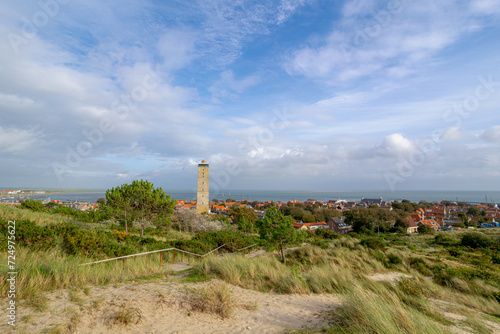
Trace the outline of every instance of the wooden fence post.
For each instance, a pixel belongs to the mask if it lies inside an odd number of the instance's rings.
[[[160,269],[162,266],[162,252],[160,252]]]
[[[175,264],[176,255],[176,251],[174,248],[174,258],[173,259]]]

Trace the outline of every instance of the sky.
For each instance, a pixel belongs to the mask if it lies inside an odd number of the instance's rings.
[[[164,189],[196,189],[197,164],[204,159],[210,164],[211,193],[232,189],[265,190],[500,190],[500,2],[496,0],[453,1],[299,0],[252,1],[248,0],[137,1],[57,0],[0,1],[0,187],[74,188],[105,189],[143,178]]]

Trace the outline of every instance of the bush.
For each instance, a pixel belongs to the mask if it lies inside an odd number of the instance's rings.
[[[455,244],[455,241],[449,236],[443,233],[438,233],[434,238],[434,242],[439,245],[446,246],[451,246]]]
[[[336,239],[340,237],[340,235],[334,231],[329,229],[317,229],[315,232],[316,235],[324,239]]]
[[[465,252],[458,247],[452,247],[447,249],[451,256],[456,257],[458,257],[464,253]]]
[[[195,290],[188,296],[187,301],[191,311],[196,311],[215,314],[222,319],[229,318],[231,315],[235,306],[231,290],[229,288],[225,283],[217,283],[208,288],[202,288]]]
[[[402,259],[397,255],[392,253],[389,253],[387,256],[388,259],[391,264],[395,265],[400,264],[402,263]]]
[[[385,250],[385,245],[383,241],[378,238],[374,237],[370,237],[372,238],[367,238],[362,240],[360,244],[368,248],[381,250]]]
[[[38,212],[46,211],[45,205],[40,202],[41,201],[33,200],[25,200],[21,202],[21,207],[24,208],[29,209],[33,211]]]
[[[434,229],[430,227],[425,225],[422,225],[418,227],[418,233],[421,234],[434,234],[435,232],[435,230]]]
[[[413,257],[409,259],[409,263],[410,267],[416,270],[421,273],[421,274],[426,276],[430,276],[433,274],[425,260],[424,260],[420,258],[415,258]]]
[[[385,267],[389,267],[389,263],[386,260],[385,254],[379,251],[374,251],[372,255],[375,259],[382,263]]]
[[[466,285],[468,290],[468,285],[463,281],[470,281],[476,279],[480,279],[489,280],[494,278],[492,274],[487,271],[470,268],[462,267],[452,267],[445,265],[437,265],[432,268],[434,275],[434,281],[439,284],[445,286],[449,286],[454,288],[462,292],[466,291],[464,287]]]
[[[500,264],[500,255],[497,251],[497,253],[492,254],[492,262],[496,264]]]
[[[461,243],[462,246],[473,248],[487,248],[493,246],[493,241],[489,237],[482,233],[475,232],[473,233],[468,233],[462,236]]]
[[[221,245],[226,244],[232,247],[239,249],[249,246],[253,244],[258,244],[260,241],[260,239],[254,236],[248,235],[240,231],[228,230],[223,230],[221,231],[200,233],[195,236],[192,240],[197,240],[205,242],[215,246],[214,248]]]
[[[34,221],[28,220],[17,220],[16,223],[16,242],[20,245],[30,247],[34,249],[40,250],[44,250],[48,249],[57,245],[56,234],[50,227],[46,227],[37,225]],[[7,221],[0,221],[0,232],[7,234]]]

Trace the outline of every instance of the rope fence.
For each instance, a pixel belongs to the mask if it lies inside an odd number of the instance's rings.
[[[196,257],[203,258],[215,252],[223,247],[230,248],[237,252],[243,251],[248,249],[250,253],[251,248],[258,244],[254,244],[240,249],[238,249],[230,245],[224,244],[203,255],[175,248],[171,248],[165,249],[146,252],[133,254],[129,255],[112,258],[97,261],[81,264],[79,265],[82,266],[89,265],[122,259],[124,262],[126,258],[129,258],[139,256],[156,253],[160,253],[160,267],[162,262],[162,253],[164,252],[173,251],[174,257],[174,263],[177,251],[181,253],[183,258],[183,254],[187,254],[188,256],[192,256]]]

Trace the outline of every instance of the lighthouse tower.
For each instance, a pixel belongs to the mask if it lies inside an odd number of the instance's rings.
[[[200,214],[209,212],[209,165],[204,159],[198,166],[198,176],[197,199],[197,213]]]

